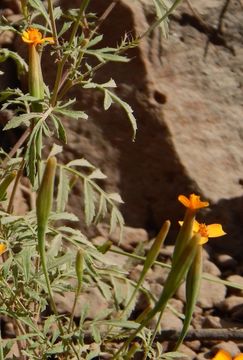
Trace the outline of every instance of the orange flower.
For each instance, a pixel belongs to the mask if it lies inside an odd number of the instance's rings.
[[[42,35],[42,34],[38,29],[32,28],[30,28],[25,31],[23,31],[22,38],[22,40],[26,43],[31,44],[35,46],[38,44],[41,44],[45,42],[50,42],[48,43],[54,44],[54,38],[52,37],[47,37],[43,38]]]
[[[207,225],[203,223],[199,223],[195,220],[194,219],[193,226],[193,233],[199,233],[201,236],[200,242],[199,244],[201,245],[207,242],[209,237],[210,238],[219,237],[224,235],[226,234],[223,230],[221,225],[219,224],[215,224]],[[180,221],[179,223],[182,227],[183,222],[184,221]]]
[[[187,197],[183,195],[179,195],[178,200],[186,207],[192,210],[195,210],[206,207],[210,204],[209,203],[204,201],[204,202],[200,200],[200,196],[194,195],[196,194],[191,194],[188,199]]]
[[[0,255],[1,255],[5,252],[7,248],[5,244],[1,243],[0,244]]]
[[[241,353],[236,356],[237,357],[232,358],[230,354],[227,351],[223,350],[219,350],[215,357],[214,356],[212,360],[243,360],[243,354]]]

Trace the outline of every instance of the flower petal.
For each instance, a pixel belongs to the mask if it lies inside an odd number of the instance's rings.
[[[202,245],[208,242],[208,237],[203,237],[201,236],[199,243],[199,245]]]
[[[196,233],[199,231],[200,225],[196,220],[194,220],[193,225],[193,232],[197,232]]]
[[[190,207],[190,201],[187,197],[183,195],[179,195],[178,198],[179,201],[186,207]]]
[[[210,204],[208,202],[204,202],[200,200],[200,196],[194,194],[190,194],[189,198],[183,195],[179,195],[178,200],[186,207],[192,210],[195,210],[206,207]]]
[[[0,244],[0,255],[1,255],[6,251],[7,247],[5,244],[1,243]]]
[[[215,357],[211,360],[232,360],[232,357],[231,356],[227,351],[223,350],[219,350]]]
[[[238,354],[235,358],[234,356],[234,360],[243,360],[243,353]]]
[[[208,236],[211,237],[219,237],[224,235],[227,234],[223,231],[222,226],[221,224],[209,224],[211,225],[207,225]]]

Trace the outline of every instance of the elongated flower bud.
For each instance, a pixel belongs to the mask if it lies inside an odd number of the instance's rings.
[[[83,276],[84,260],[84,251],[81,249],[79,249],[76,256],[76,261],[75,265],[76,273],[78,281],[78,287],[80,291],[82,284],[83,280]]]
[[[17,173],[18,172],[14,171],[12,172],[6,176],[0,184],[0,201],[2,201],[4,199],[7,189],[10,184],[14,179],[16,177]]]
[[[39,243],[43,237],[45,233],[48,220],[50,212],[52,207],[53,197],[54,183],[56,168],[56,157],[52,157],[48,159],[40,187],[38,193],[36,204],[37,221],[38,229],[38,237]]]
[[[156,237],[148,253],[147,254],[146,259],[144,263],[144,271],[147,272],[151,267],[156,259],[163,244],[165,240],[169,230],[170,226],[170,221],[168,220],[166,221],[165,221],[159,233]]]
[[[191,320],[193,313],[197,300],[200,288],[201,279],[202,275],[202,246],[199,244],[197,248],[196,253],[186,278],[186,306],[185,317],[182,330],[179,338],[176,344],[175,349],[179,347],[187,333]]]
[[[35,45],[30,43],[29,48],[29,71],[28,75],[29,91],[31,96],[35,97],[40,100],[44,98],[44,86],[42,72],[40,62],[40,57],[37,49]],[[34,111],[41,111],[41,108],[38,109],[36,105]]]

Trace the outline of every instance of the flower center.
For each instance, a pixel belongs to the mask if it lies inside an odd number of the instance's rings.
[[[34,42],[37,41],[41,40],[42,36],[40,32],[36,29],[30,29],[29,32],[29,39]]]
[[[198,231],[202,237],[206,237],[208,238],[209,236],[207,226],[206,224],[202,223],[203,224],[199,224],[199,228]]]

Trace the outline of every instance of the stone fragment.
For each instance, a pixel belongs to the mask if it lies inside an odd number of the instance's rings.
[[[208,260],[205,260],[203,264],[203,271],[212,275],[216,276],[220,276],[221,274],[221,272],[219,268],[212,262]]]
[[[231,255],[227,254],[218,254],[216,257],[216,261],[219,267],[224,270],[227,269],[232,269],[232,270],[236,268],[237,264],[237,262]]]
[[[222,328],[221,320],[220,317],[209,315],[207,315],[204,320],[202,324],[202,327],[205,328],[213,328],[218,329]]]
[[[138,228],[134,228],[126,226],[124,227],[122,241],[120,238],[120,229],[115,229],[110,235],[109,232],[109,227],[105,224],[99,224],[98,226],[98,230],[101,236],[106,237],[104,238],[109,239],[116,244],[120,243],[119,244],[124,250],[129,251],[134,250],[135,247],[140,244],[144,243],[148,241],[148,234],[146,230],[144,229]]]
[[[241,307],[243,307],[243,297],[232,295],[228,297],[219,305],[219,307],[220,309],[229,313],[231,313],[235,311]]]
[[[204,309],[212,308],[216,306],[222,302],[225,298],[226,292],[226,288],[223,284],[214,282],[212,282],[202,279],[201,284],[201,286],[198,299],[197,304]],[[178,298],[185,302],[185,284],[182,284],[179,288],[176,294]]]
[[[221,349],[226,351],[230,353],[232,357],[233,357],[240,353],[240,350],[236,343],[232,341],[227,341],[229,342],[221,342],[212,347],[212,351],[216,352]]]
[[[180,352],[185,355],[186,356],[181,358],[184,359],[192,360],[196,358],[196,354],[191,348],[184,344],[181,344],[178,350]]]
[[[98,289],[94,287],[95,288],[90,288],[85,292],[78,297],[77,305],[75,311],[75,317],[79,317],[82,309],[88,304],[88,311],[87,318],[94,319],[97,315],[101,313],[108,308],[108,302],[104,298]],[[73,292],[66,292],[62,294],[56,293],[55,292],[54,297],[58,312],[62,314],[68,313],[69,314],[71,313],[74,299],[75,295]]]
[[[237,284],[241,286],[242,287],[242,291],[241,289],[234,288],[232,286],[229,290],[231,294],[239,294],[243,295],[243,276],[242,276],[236,274],[229,276],[226,280]]]

